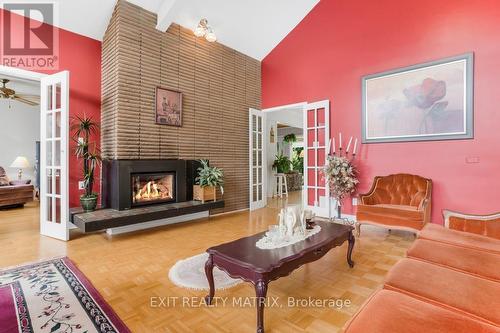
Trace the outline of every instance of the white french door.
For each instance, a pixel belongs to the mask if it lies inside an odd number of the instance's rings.
[[[265,186],[267,179],[267,171],[266,138],[266,115],[262,111],[254,109],[249,109],[249,184],[250,210],[253,210],[265,207],[267,203],[267,191]]]
[[[53,75],[46,76],[41,79],[41,102],[40,106],[41,118],[41,133],[40,144],[41,148],[40,169],[40,234],[67,241],[69,239],[68,222],[69,205],[68,200],[68,173],[69,103],[69,71],[64,71]]]
[[[308,104],[304,106],[304,147],[305,151],[304,158],[304,177],[303,206],[307,209],[311,209],[317,216],[329,217],[330,213],[330,208],[329,189],[322,171],[328,152],[330,133],[330,102],[327,100]]]

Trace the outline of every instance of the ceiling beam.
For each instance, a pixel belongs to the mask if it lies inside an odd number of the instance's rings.
[[[173,8],[177,0],[164,0],[158,11],[157,18],[157,22],[156,29],[161,30],[159,31],[165,32],[170,26],[173,22],[173,18],[174,14]]]

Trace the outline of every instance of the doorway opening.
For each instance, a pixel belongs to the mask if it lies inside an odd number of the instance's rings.
[[[20,110],[22,103],[35,107],[30,115],[37,114],[37,117],[33,116],[33,130],[27,129],[29,116],[20,117],[18,124],[9,123],[10,117],[5,114],[5,124],[15,130],[12,139],[21,140],[26,139],[35,153],[31,160],[25,156],[18,155],[9,167],[18,169],[17,180],[11,185],[11,179],[7,182],[13,189],[0,187],[0,193],[19,190],[15,186],[22,186],[28,200],[32,197],[38,196],[39,206],[34,211],[38,216],[40,234],[66,241],[69,240],[68,175],[69,131],[69,71],[48,75],[6,66],[0,66],[0,78],[6,78],[2,83],[0,99],[7,103],[4,107],[3,112],[12,111],[13,107]],[[13,149],[15,154],[22,154],[33,156],[27,149],[25,153],[19,146],[6,146],[1,140],[2,144],[0,155],[4,155],[9,149]],[[33,179],[26,179],[23,170],[34,171],[36,167],[36,174],[32,174]],[[32,90],[28,93],[21,94],[22,84],[30,85]],[[17,91],[9,84],[16,84],[20,85]],[[9,177],[9,173],[5,172],[4,184]],[[1,217],[11,218],[13,213]],[[31,141],[39,140],[38,146]],[[19,207],[24,203],[15,203]]]
[[[277,208],[295,204],[300,205],[302,204],[304,172],[304,140],[303,117],[303,103],[265,110],[268,139],[266,143],[267,147],[266,174],[268,207]]]
[[[8,227],[7,233],[32,231],[37,234],[40,229],[40,129],[41,125],[40,110],[40,82],[36,79],[17,76],[0,70],[0,118],[3,124],[0,133],[0,217],[2,227]],[[17,225],[9,226],[11,222]]]

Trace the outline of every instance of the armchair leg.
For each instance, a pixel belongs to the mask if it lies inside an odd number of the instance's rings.
[[[355,225],[356,232],[356,236],[359,237],[360,237],[360,225],[361,224],[357,223]]]

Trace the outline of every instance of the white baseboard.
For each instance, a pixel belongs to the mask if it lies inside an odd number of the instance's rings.
[[[106,229],[106,233],[109,235],[116,235],[136,231],[167,225],[184,222],[190,221],[192,220],[205,218],[209,217],[209,212],[207,211],[202,212],[190,214],[169,218],[151,221],[126,226]]]

